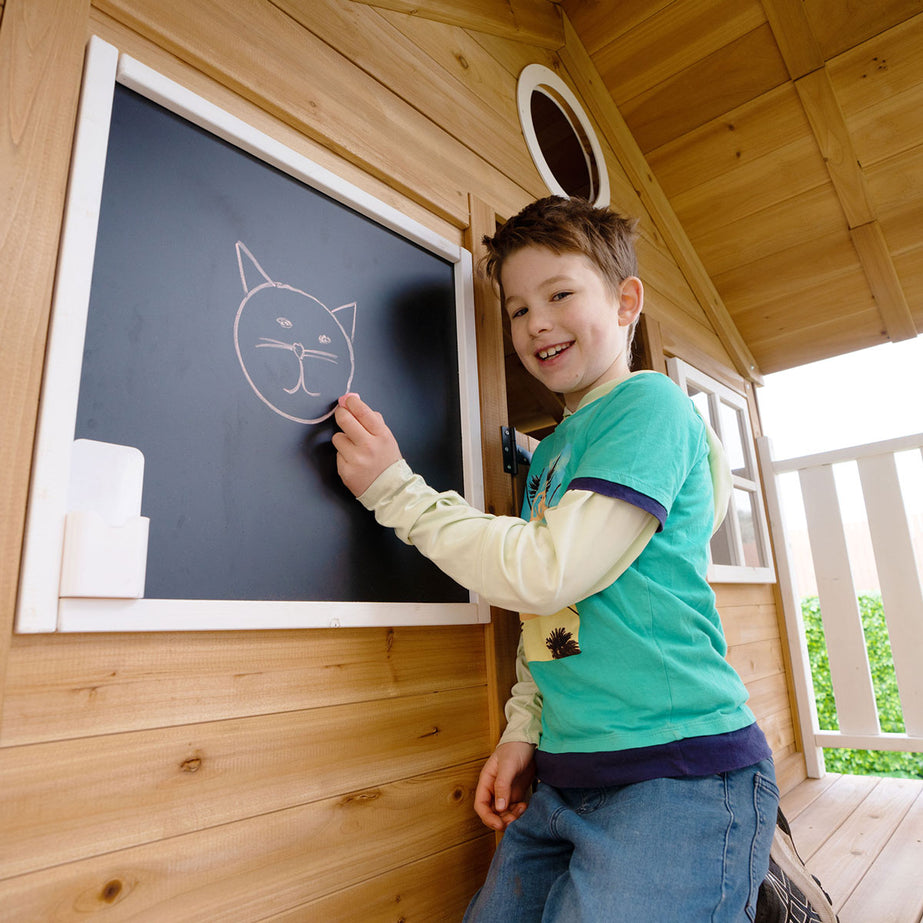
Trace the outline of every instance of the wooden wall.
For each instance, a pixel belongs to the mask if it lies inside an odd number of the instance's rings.
[[[515,108],[515,75],[532,60],[557,66],[607,124],[617,117],[596,94],[584,53],[569,36],[559,54],[534,44],[388,12],[346,0],[95,0],[6,0],[0,23],[0,258],[5,274],[0,326],[0,918],[26,923],[104,916],[106,920],[456,920],[483,876],[494,842],[472,813],[473,784],[498,730],[497,705],[506,695],[516,625],[500,612],[494,626],[267,632],[17,636],[12,626],[42,364],[84,43],[94,32],[455,241],[477,241],[478,230],[544,192],[521,138]],[[641,259],[649,293],[649,310],[675,351],[733,374],[727,351],[645,203],[619,162],[628,155],[608,126],[604,131],[615,204],[644,220]],[[718,594],[732,643],[731,657],[754,693],[754,702],[780,755],[797,766],[772,587],[721,587]],[[486,457],[497,458],[496,427],[504,418],[502,351],[491,293],[479,283],[478,317]],[[488,469],[488,504],[500,513],[509,507],[508,483]]]

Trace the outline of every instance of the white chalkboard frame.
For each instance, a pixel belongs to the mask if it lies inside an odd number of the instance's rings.
[[[76,413],[114,86],[117,82],[340,202],[453,264],[456,304],[460,402],[465,497],[478,508],[483,505],[472,264],[469,252],[201,97],[93,35],[88,45],[57,271],[39,417],[15,627],[18,633],[270,629],[465,624],[489,621],[489,606],[473,593],[467,603],[375,603],[363,602],[59,598],[59,591]]]

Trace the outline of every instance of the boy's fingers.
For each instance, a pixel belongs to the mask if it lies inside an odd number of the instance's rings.
[[[374,435],[384,432],[387,428],[381,414],[371,409],[357,394],[350,392],[339,399],[340,405],[350,412],[366,431]]]
[[[349,408],[342,405],[336,408],[334,415],[336,422],[344,434],[354,443],[358,442],[365,436],[369,434],[368,430],[354,414]]]

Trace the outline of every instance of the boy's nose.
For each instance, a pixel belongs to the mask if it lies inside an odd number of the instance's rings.
[[[551,324],[550,317],[546,312],[539,310],[530,310],[528,317],[529,320],[528,327],[530,335],[535,336],[545,332],[550,328]]]

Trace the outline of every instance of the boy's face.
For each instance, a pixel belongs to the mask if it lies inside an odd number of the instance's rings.
[[[567,407],[573,411],[590,390],[608,381],[628,376],[629,370],[626,345],[629,326],[640,312],[642,296],[640,280],[632,277],[623,281],[618,292],[614,292],[592,262],[581,253],[557,254],[545,247],[527,246],[507,257],[502,266],[501,279],[514,347],[526,370],[553,391],[564,395]]]

